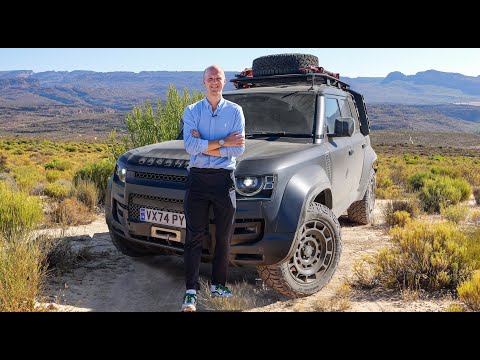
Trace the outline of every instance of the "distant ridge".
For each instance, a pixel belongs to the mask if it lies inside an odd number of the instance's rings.
[[[149,100],[156,104],[157,99],[165,100],[168,87],[173,84],[181,94],[185,87],[190,91],[203,91],[203,71],[143,71],[138,73],[122,71],[114,72],[98,72],[86,70],[34,72],[30,70],[0,71],[0,136],[11,134],[48,134],[52,136],[78,134],[101,136],[115,127],[120,129],[124,128],[124,116],[135,105],[140,105]],[[365,96],[373,130],[402,129],[422,131],[480,133],[480,106],[468,106],[480,104],[480,78],[453,73],[428,70],[412,75],[407,75],[395,70],[384,77],[342,77],[352,88]],[[227,80],[234,79],[239,72],[228,71],[226,75]],[[225,90],[234,90],[233,84],[228,81]]]

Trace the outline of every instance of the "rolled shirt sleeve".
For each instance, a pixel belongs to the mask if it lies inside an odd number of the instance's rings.
[[[242,108],[238,106],[235,116],[234,124],[232,132],[236,132],[241,133],[245,137],[245,120]],[[221,157],[237,157],[243,154],[245,150],[245,145],[241,146],[235,147],[223,147],[219,148]]]
[[[183,129],[183,133],[185,148],[188,153],[192,155],[197,155],[207,151],[208,149],[208,140],[200,139],[196,138],[191,134],[191,130],[193,129],[197,130],[198,126],[194,123],[194,117],[191,108],[187,107],[185,110],[182,118],[184,126]]]

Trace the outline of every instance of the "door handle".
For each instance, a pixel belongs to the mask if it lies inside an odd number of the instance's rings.
[[[354,150],[352,148],[351,151],[350,149],[348,153],[350,157],[351,156],[354,154]]]

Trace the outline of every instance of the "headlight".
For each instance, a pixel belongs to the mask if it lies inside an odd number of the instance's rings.
[[[116,169],[116,174],[121,182],[125,182],[126,181],[126,177],[127,171],[126,167],[117,164]]]
[[[272,194],[274,185],[274,176],[271,175],[267,176],[240,176],[236,177],[235,182],[236,189],[237,193],[243,197],[253,197],[257,195],[257,198],[270,198]]]

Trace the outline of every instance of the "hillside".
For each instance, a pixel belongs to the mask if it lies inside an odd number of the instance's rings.
[[[40,134],[54,138],[105,137],[114,127],[124,131],[124,116],[135,105],[139,105],[150,99],[155,104],[157,99],[165,100],[165,95],[170,84],[174,84],[180,93],[184,89],[202,91],[202,71],[175,72],[161,71],[128,72],[60,71],[35,72],[28,70],[0,71],[0,136],[34,136]],[[364,95],[368,106],[372,130],[402,130],[472,133],[480,132],[480,106],[472,106],[468,103],[480,103],[480,77],[471,77],[459,74],[430,70],[409,76],[394,71],[384,78],[343,78],[351,87]],[[234,79],[236,72],[226,72],[227,79]],[[229,80],[224,90],[234,90],[233,85]]]

